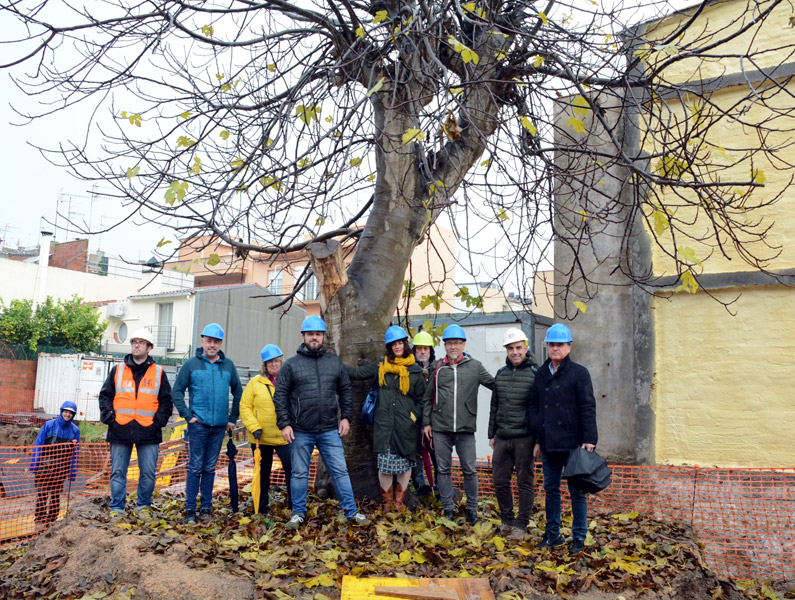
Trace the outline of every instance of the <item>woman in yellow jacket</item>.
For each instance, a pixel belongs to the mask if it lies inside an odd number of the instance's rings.
[[[270,479],[274,450],[280,460],[284,471],[289,509],[291,496],[290,491],[291,465],[290,449],[277,426],[273,396],[277,379],[283,360],[283,354],[277,345],[268,344],[261,351],[262,364],[259,375],[250,380],[244,390],[240,403],[240,416],[243,424],[249,432],[249,441],[254,449],[259,439],[261,455],[261,491],[259,509],[260,515],[268,512],[269,500]]]

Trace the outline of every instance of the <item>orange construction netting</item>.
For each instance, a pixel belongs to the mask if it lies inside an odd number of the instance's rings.
[[[684,467],[612,465],[613,483],[607,490],[590,498],[591,505],[615,512],[636,511],[661,520],[675,520],[690,525],[703,546],[706,563],[719,574],[739,578],[795,578],[795,469],[731,469]],[[35,447],[0,447],[0,545],[10,544],[35,535],[68,510],[70,502],[91,496],[109,495],[110,458],[107,443],[82,443],[75,450],[70,443],[52,446],[48,456],[39,456],[37,474],[30,472]],[[158,464],[157,489],[174,493],[184,492],[187,454],[184,439],[161,443]],[[252,478],[253,459],[249,445],[238,440],[237,472],[241,486]],[[480,492],[483,497],[494,495],[489,460],[478,460]],[[216,489],[223,490],[228,486],[226,453],[222,450],[217,466]],[[536,510],[543,510],[543,483],[540,465],[536,470]],[[133,492],[137,484],[137,464],[134,453],[128,473],[128,490]],[[284,485],[284,474],[274,456],[273,485]],[[70,476],[74,449],[77,455],[74,482]],[[461,485],[461,472],[454,469],[454,483]],[[564,503],[569,502],[564,487]]]

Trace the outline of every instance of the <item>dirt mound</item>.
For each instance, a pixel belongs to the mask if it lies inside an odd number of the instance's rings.
[[[11,424],[0,424],[0,447],[5,446],[32,446],[39,432],[39,428],[33,427],[28,427]]]
[[[69,516],[41,535],[24,555],[7,570],[4,577],[7,584],[16,580],[23,586],[8,585],[5,597],[12,597],[29,582],[40,589],[53,589],[66,596],[82,597],[86,595],[106,593],[118,598],[129,597],[138,600],[173,600],[249,598],[253,595],[253,582],[249,579],[224,573],[224,567],[201,569],[191,568],[184,563],[191,555],[186,545],[191,540],[173,528],[160,529],[157,522],[151,528],[131,517],[127,521],[110,522],[106,509],[101,508],[102,500],[75,504]]]
[[[154,508],[142,518],[130,511],[117,520],[110,517],[106,498],[75,503],[68,516],[27,546],[0,551],[0,567],[5,571],[0,587],[0,598],[52,597],[103,597],[142,600],[198,600],[262,598],[274,600],[339,598],[342,575],[396,577],[488,577],[498,600],[532,600],[553,597],[587,600],[674,599],[683,600],[762,598],[741,593],[734,584],[721,580],[703,564],[698,547],[685,527],[632,515],[594,514],[585,553],[570,556],[565,547],[542,551],[535,549],[542,530],[532,527],[524,540],[502,537],[493,500],[485,503],[482,522],[473,527],[439,517],[438,506],[407,513],[381,515],[375,503],[364,507],[373,518],[371,526],[351,527],[341,518],[338,503],[312,498],[304,527],[296,533],[283,527],[290,514],[282,504],[269,517],[230,513],[226,505],[217,509],[213,520],[199,525],[182,525],[181,518],[185,499],[159,494]],[[250,497],[243,495],[241,509],[250,511]]]

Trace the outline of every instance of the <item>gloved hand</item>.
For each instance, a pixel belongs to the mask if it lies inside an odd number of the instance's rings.
[[[260,440],[262,434],[262,430],[261,429],[257,429],[259,430],[254,431],[252,435],[256,440]]]

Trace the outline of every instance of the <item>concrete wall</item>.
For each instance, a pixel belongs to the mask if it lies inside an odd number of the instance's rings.
[[[241,369],[258,370],[261,364],[260,351],[266,343],[274,343],[282,349],[286,358],[294,354],[300,342],[300,328],[306,312],[297,306],[278,308],[271,310],[272,306],[281,301],[281,297],[271,295],[259,285],[247,285],[197,291],[193,330],[193,348],[200,346],[200,332],[207,323],[217,322],[225,329],[223,351]]]
[[[632,462],[653,461],[653,422],[650,406],[651,373],[649,368],[652,334],[648,295],[635,289],[615,264],[636,271],[648,268],[649,252],[648,237],[637,222],[629,237],[631,263],[626,262],[623,250],[626,212],[632,201],[616,203],[615,199],[632,193],[625,184],[630,174],[623,168],[594,168],[594,159],[587,154],[576,151],[569,154],[557,154],[555,162],[560,171],[579,173],[575,179],[560,178],[556,180],[554,225],[557,238],[554,260],[556,293],[554,303],[557,321],[565,321],[573,333],[572,359],[588,368],[592,378],[596,400],[600,451],[605,455]],[[614,98],[598,98],[612,130],[609,134],[630,144],[637,143],[636,131],[625,123]],[[586,132],[558,142],[603,147],[609,144],[606,132],[592,114],[585,119]],[[563,131],[572,113],[560,106],[556,117],[557,126]],[[574,301],[585,304],[585,313],[575,306]],[[610,218],[600,219],[590,215],[610,214]]]

